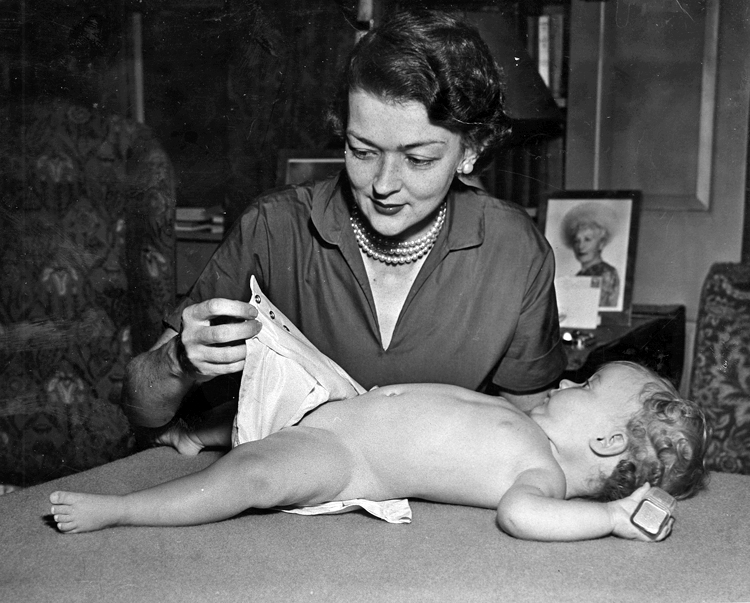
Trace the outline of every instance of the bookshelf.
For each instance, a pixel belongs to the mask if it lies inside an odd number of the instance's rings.
[[[526,29],[525,36],[527,44],[527,51],[537,67],[541,77],[549,89],[556,103],[562,108],[566,107],[567,93],[567,69],[569,50],[569,5],[557,4],[544,4],[538,14],[530,14],[526,16]]]
[[[210,234],[215,235],[219,238],[223,237],[225,221],[225,211],[219,206],[207,207],[177,206],[176,211],[175,230],[178,236],[191,237],[197,234]]]

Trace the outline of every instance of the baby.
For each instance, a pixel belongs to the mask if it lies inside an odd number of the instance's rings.
[[[240,391],[240,409],[233,429],[191,430],[176,422],[162,440],[182,450],[197,451],[206,446],[235,444],[227,454],[202,471],[125,496],[54,492],[50,497],[54,519],[60,532],[76,533],[123,525],[173,526],[201,524],[230,518],[249,508],[310,508],[334,501],[373,502],[409,497],[439,502],[496,509],[499,528],[518,538],[557,541],[597,538],[611,534],[625,538],[651,540],[631,523],[629,518],[652,484],[681,499],[692,495],[703,487],[707,478],[702,459],[708,442],[705,415],[694,403],[681,399],[669,383],[636,363],[608,363],[583,385],[563,380],[542,405],[525,414],[504,399],[444,384],[388,385],[346,399],[316,402],[300,416],[249,439],[240,437],[247,392]],[[655,539],[664,539],[671,531],[669,522]],[[269,334],[276,326],[264,323],[260,333]],[[389,519],[387,507],[379,516]],[[253,385],[262,379],[256,374]]]

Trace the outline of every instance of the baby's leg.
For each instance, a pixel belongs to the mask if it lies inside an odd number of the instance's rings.
[[[351,453],[336,436],[327,430],[299,426],[284,429],[261,440],[236,447],[212,465],[201,471],[148,489],[121,496],[99,495],[55,491],[50,497],[54,519],[61,532],[84,532],[117,525],[173,526],[202,524],[230,518],[249,508],[270,508],[278,506],[319,503],[337,499],[356,473],[355,463]]]

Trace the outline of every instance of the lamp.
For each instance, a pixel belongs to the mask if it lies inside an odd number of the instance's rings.
[[[537,69],[517,31],[513,18],[501,12],[470,12],[465,16],[479,31],[506,77],[506,114],[514,120],[514,130],[527,132],[552,131],[558,130],[564,122],[564,116]]]

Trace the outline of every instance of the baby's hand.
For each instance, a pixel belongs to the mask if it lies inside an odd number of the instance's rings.
[[[644,499],[650,488],[650,483],[645,483],[628,497],[607,503],[612,529],[612,533],[616,536],[623,538],[640,540],[646,542],[654,542],[664,540],[671,532],[672,526],[674,522],[674,517],[670,517],[658,534],[654,538],[650,537],[642,531],[631,522],[631,517],[635,511],[639,503]]]

